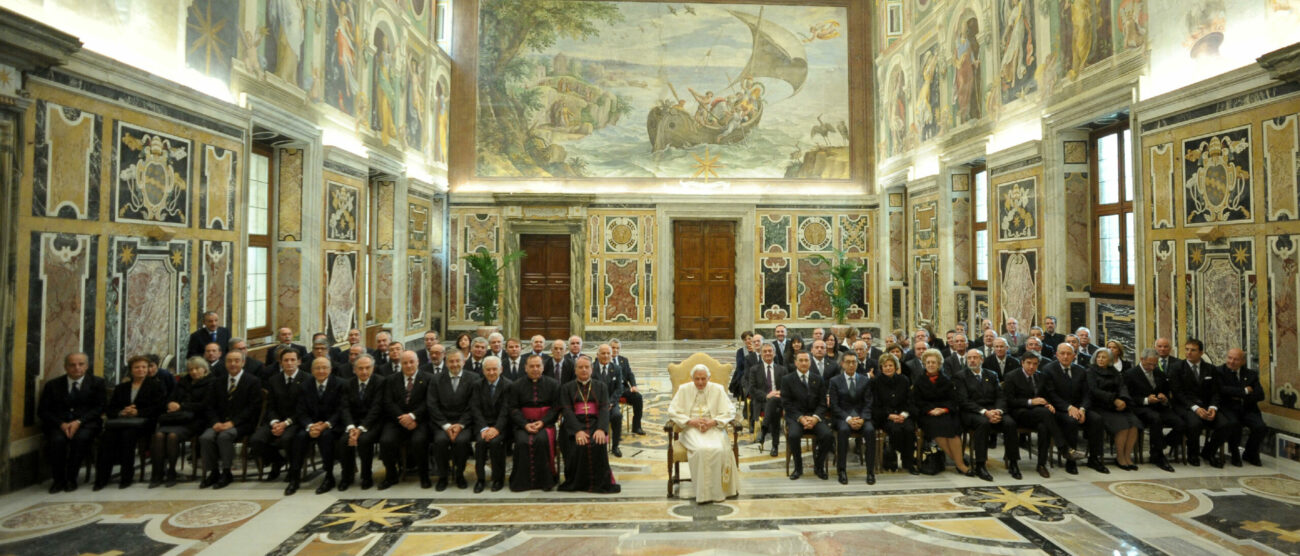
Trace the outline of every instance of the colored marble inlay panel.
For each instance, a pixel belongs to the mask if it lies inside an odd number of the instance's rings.
[[[277,151],[279,159],[278,176],[276,187],[278,196],[276,229],[279,241],[300,241],[302,237],[302,210],[301,206],[303,183],[303,149],[283,148]]]
[[[840,249],[846,253],[865,253],[870,251],[869,235],[870,227],[870,215],[864,213],[855,217],[848,215],[841,215],[838,219],[840,226]]]
[[[233,275],[233,259],[234,247],[230,241],[200,241],[200,303],[198,314],[213,311],[220,315],[221,322],[231,322]]]
[[[938,200],[927,200],[918,202],[912,205],[912,233],[914,249],[933,249],[938,247]]]
[[[807,319],[827,319],[832,317],[832,309],[829,292],[829,276],[826,264],[808,259],[798,259],[798,273],[797,298],[796,305],[798,318]]]
[[[1001,286],[999,291],[998,300],[1001,308],[999,317],[1003,320],[1013,317],[1024,327],[1029,327],[1036,323],[1039,300],[1037,250],[1024,250],[1022,251],[1004,251],[999,253]]]
[[[1295,220],[1300,217],[1300,191],[1297,191],[1297,182],[1300,177],[1300,163],[1300,127],[1297,123],[1297,114],[1266,120],[1262,123],[1264,152],[1264,164],[1267,217],[1268,221]]]
[[[798,238],[797,247],[799,252],[820,252],[829,251],[832,247],[834,231],[829,217],[819,216],[798,216],[797,221],[797,232]]]
[[[430,520],[413,524],[415,526],[440,525],[501,524],[580,523],[622,522],[646,520],[679,521],[689,520],[670,512],[672,507],[679,505],[681,501],[628,501],[618,504],[529,503],[504,504],[440,504],[436,507],[443,513]]]
[[[1066,242],[1068,257],[1074,261],[1091,261],[1089,228],[1091,215],[1088,210],[1077,210],[1076,207],[1088,207],[1090,200],[1090,185],[1087,172],[1066,172],[1065,177],[1066,215]],[[1091,284],[1091,264],[1068,264],[1066,268],[1066,284],[1068,290],[1078,292],[1087,291]]]
[[[1096,306],[1096,317],[1097,329],[1095,333],[1099,345],[1103,345],[1112,340],[1118,341],[1124,348],[1125,358],[1129,360],[1136,360],[1135,313],[1134,305],[1112,301],[1104,302],[1099,301]]]
[[[348,331],[356,326],[357,318],[357,253],[350,251],[326,251],[325,280],[325,311],[326,333],[335,344],[345,342]]]
[[[232,230],[235,211],[237,177],[240,175],[235,151],[209,145],[204,145],[203,172],[200,190],[202,194],[200,201],[200,225],[204,228],[222,230]]]
[[[393,301],[394,263],[393,256],[388,254],[380,254],[375,256],[374,281],[374,289],[375,319],[380,322],[391,322],[393,315]]]
[[[1161,240],[1152,242],[1154,271],[1153,295],[1155,322],[1155,332],[1157,337],[1178,338],[1176,326],[1179,303],[1176,298],[1177,285],[1176,266],[1177,251],[1175,240]]]
[[[26,368],[27,375],[23,421],[24,426],[36,425],[36,405],[40,387],[47,381],[63,374],[63,357],[68,353],[80,351],[94,356],[97,352],[95,338],[96,278],[98,236],[61,233],[33,232],[31,236],[32,259],[29,274]]]
[[[1000,184],[996,187],[996,200],[994,209],[997,217],[997,226],[999,231],[997,237],[999,241],[1015,241],[1033,239],[1038,236],[1038,209],[1037,178],[1031,178]]]
[[[409,256],[407,262],[407,292],[408,314],[408,328],[417,329],[425,323],[427,294],[427,286],[425,278],[427,272],[426,258],[419,256]]]
[[[32,171],[33,180],[32,215],[39,216],[92,220],[98,218],[98,212],[102,157],[102,116],[81,110],[39,100],[36,107],[35,155]]]
[[[1174,181],[1173,146],[1171,142],[1153,146],[1149,150],[1150,181],[1152,194],[1152,229],[1172,228],[1174,224],[1173,187]]]
[[[762,253],[775,252],[788,252],[791,216],[787,215],[777,216],[765,214],[759,216],[761,249]]]
[[[360,210],[360,190],[355,187],[330,180],[327,184],[326,223],[326,239],[332,241],[357,242],[361,215]]]
[[[744,519],[788,518],[799,517],[806,518],[870,516],[918,513],[951,513],[979,511],[975,508],[957,504],[952,500],[961,494],[957,492],[919,494],[835,497],[836,504],[827,504],[826,499],[817,497],[797,498],[783,498],[776,503],[772,500],[748,500],[744,499],[727,502],[738,511],[720,518],[725,521]]]
[[[605,281],[603,289],[603,308],[602,321],[622,323],[638,321],[638,285],[639,272],[637,261],[630,259],[611,259],[605,261],[604,270]]]
[[[972,271],[971,218],[970,199],[966,196],[961,196],[953,199],[952,206],[953,228],[953,284],[959,286],[969,286],[971,282]]]
[[[412,202],[408,203],[408,223],[407,227],[408,239],[407,249],[415,251],[429,251],[429,239],[430,209],[427,203],[412,198]]]
[[[903,281],[906,271],[906,246],[904,242],[905,232],[905,220],[902,211],[891,211],[889,215],[890,225],[890,268],[889,281]]]
[[[938,255],[933,255],[915,257],[914,268],[915,300],[915,317],[918,323],[933,323],[938,315]]]
[[[276,329],[285,327],[298,329],[300,317],[301,265],[301,249],[297,247],[281,247],[276,250],[276,308],[275,317]]]
[[[760,301],[760,317],[764,320],[778,321],[788,319],[791,315],[791,306],[789,298],[791,267],[791,259],[787,257],[767,257],[760,260],[760,271],[762,278],[762,293]]]
[[[376,188],[377,205],[375,208],[377,221],[376,236],[376,249],[394,249],[394,241],[395,182],[390,181],[377,181],[373,183]]]
[[[1268,295],[1270,346],[1271,359],[1270,366],[1271,378],[1269,384],[1272,391],[1270,398],[1272,403],[1294,408],[1298,405],[1296,389],[1300,384],[1300,338],[1297,333],[1297,323],[1300,318],[1300,309],[1297,304],[1300,299],[1300,257],[1296,254],[1300,245],[1300,236],[1294,235],[1268,236]]]
[[[105,357],[104,377],[112,384],[116,383],[123,372],[126,358],[138,354],[160,354],[164,368],[174,368],[179,357],[183,356],[190,323],[189,299],[190,293],[190,241],[159,242],[133,237],[114,237],[110,248],[111,266],[109,276],[107,324],[109,344]]]
[[[1240,347],[1247,352],[1247,365],[1253,366],[1251,356],[1258,357],[1254,344],[1255,328],[1256,278],[1254,264],[1254,243],[1252,238],[1231,238],[1217,243],[1207,243],[1196,240],[1187,240],[1186,278],[1188,283],[1187,299],[1188,309],[1187,320],[1189,337],[1201,338],[1205,343],[1205,354],[1212,361],[1224,361],[1229,348]]]

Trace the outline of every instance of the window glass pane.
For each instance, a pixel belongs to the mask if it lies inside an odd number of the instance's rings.
[[[1127,272],[1127,285],[1133,286],[1136,280],[1135,257],[1135,237],[1134,212],[1125,212],[1126,224],[1126,238],[1124,248],[1126,256]]]
[[[269,181],[270,164],[267,156],[255,153],[251,157],[250,171],[248,224],[249,233],[255,235],[268,235]]]
[[[1119,215],[1107,215],[1101,217],[1098,222],[1100,279],[1103,284],[1119,284],[1120,276],[1119,248],[1120,246]]]
[[[1125,201],[1133,201],[1133,190],[1134,186],[1132,166],[1131,130],[1125,129],[1123,132],[1122,148],[1124,149],[1124,165]]]
[[[450,0],[437,0],[436,4],[435,41],[447,51],[450,52],[451,29],[451,11]]]
[[[1109,134],[1098,139],[1097,143],[1098,193],[1097,198],[1099,204],[1110,204],[1118,202],[1119,172],[1118,161],[1118,134]]]
[[[980,223],[987,222],[987,199],[988,195],[987,188],[987,174],[984,170],[975,174],[974,208],[975,206],[975,222]]]
[[[267,326],[266,309],[268,299],[267,290],[267,265],[266,261],[269,250],[264,247],[249,247],[247,253],[247,264],[248,272],[246,288],[246,302],[247,328],[255,328]]]
[[[975,247],[976,251],[974,256],[976,265],[976,280],[983,281],[988,280],[988,255],[987,250],[988,230],[979,230],[975,232]]]

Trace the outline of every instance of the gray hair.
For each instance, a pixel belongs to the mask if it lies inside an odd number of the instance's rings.
[[[488,340],[489,342],[493,339],[499,339],[503,341],[504,341],[504,337],[501,333],[497,332],[493,332],[488,336]]]
[[[1091,338],[1091,331],[1086,327],[1080,327],[1075,331],[1076,335],[1080,332],[1084,332],[1087,333]]]
[[[697,364],[691,371],[692,378],[696,372],[703,371],[706,373],[706,378],[711,378],[711,372],[708,366],[701,364]]]
[[[483,359],[482,364],[485,369],[490,365],[501,366],[501,361],[499,357],[493,355],[489,355]]]
[[[358,363],[364,359],[370,361],[373,366],[374,362],[374,358],[367,353],[363,353],[356,358],[353,362],[354,367]]]
[[[228,342],[227,346],[227,350],[233,350],[236,344],[247,341],[241,337],[232,337]]]
[[[488,346],[488,340],[482,337],[476,337],[471,340],[471,346],[476,345],[480,345]]]
[[[186,359],[185,368],[188,372],[188,369],[201,368],[206,375],[210,368],[208,362],[202,356],[194,356]]]
[[[607,343],[611,345],[612,346],[621,346],[621,341],[617,338],[611,338]]]
[[[1153,348],[1145,348],[1141,354],[1140,359],[1146,359],[1151,358],[1158,359],[1159,355],[1157,351]]]
[[[971,349],[966,352],[966,356],[973,354],[977,355],[982,361],[984,357],[984,356],[982,352],[980,350],[976,349]]]

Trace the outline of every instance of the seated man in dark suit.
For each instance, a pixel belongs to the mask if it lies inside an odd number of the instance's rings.
[[[203,356],[207,344],[216,342],[221,350],[227,346],[231,338],[231,333],[228,328],[219,326],[219,316],[216,312],[208,311],[202,315],[203,326],[190,335],[187,347],[186,359],[195,356]]]
[[[1053,400],[1057,398],[1052,389],[1054,382],[1051,377],[1038,371],[1039,359],[1027,358],[1019,372],[1010,373],[1003,384],[1004,397],[1010,414],[1018,426],[1036,429],[1038,437],[1037,444],[1037,473],[1044,478],[1050,478],[1048,467],[1050,443],[1055,444],[1060,452],[1068,457],[1067,470],[1075,468],[1074,459],[1076,455],[1070,448],[1055,416],[1056,409]]]
[[[967,339],[964,333],[957,332],[953,334],[950,345],[952,349],[952,354],[945,358],[941,370],[943,374],[951,378],[966,369],[966,354],[968,350]]]
[[[1018,481],[1022,477],[1018,466],[1019,450],[1017,424],[1007,410],[1007,404],[999,377],[992,371],[983,367],[983,359],[979,350],[968,350],[965,355],[964,369],[950,375],[961,398],[959,418],[964,429],[969,432],[974,453],[974,470],[977,477],[987,481],[993,480],[986,467],[989,435],[1000,433],[1004,436],[1004,458],[1009,474]],[[1020,374],[1018,369],[1011,373]]]
[[[1054,354],[1056,346],[1065,341],[1065,336],[1057,331],[1057,318],[1054,316],[1046,316],[1043,322],[1043,335],[1042,340],[1044,348],[1043,354]]]
[[[1167,338],[1162,337],[1157,339],[1154,345],[1158,359],[1157,360],[1157,368],[1165,372],[1168,376],[1172,376],[1173,371],[1182,365],[1183,360],[1178,358],[1173,353],[1173,343]]]
[[[431,330],[424,333],[423,340],[425,349],[418,351],[417,354],[421,367],[430,362],[430,355],[435,345],[440,347],[438,332]]]
[[[622,457],[620,446],[623,417],[618,400],[623,394],[624,381],[622,375],[622,368],[613,361],[612,347],[608,344],[600,344],[597,349],[597,356],[593,364],[592,379],[603,383],[610,401],[608,416],[611,440],[611,453],[616,457]]]
[[[508,338],[504,345],[504,355],[501,359],[501,376],[509,381],[513,381],[524,376],[524,361],[522,345],[519,339],[515,338]]]
[[[405,350],[401,343],[393,342],[387,343],[387,350],[384,356],[385,363],[378,363],[376,367],[376,374],[385,377],[393,376],[401,373],[400,363],[402,354]],[[380,358],[376,357],[377,362]]]
[[[641,435],[646,434],[641,425],[643,409],[643,398],[638,389],[635,375],[631,368],[628,358],[620,354],[621,348],[621,343],[616,337],[609,341],[614,359],[621,369],[623,381],[622,396],[626,402],[632,409],[632,434]]]
[[[447,371],[433,378],[427,392],[429,421],[434,455],[439,473],[436,490],[440,492],[448,488],[449,474],[454,471],[457,488],[464,489],[468,487],[464,474],[474,435],[470,429],[473,424],[472,401],[481,375],[471,372],[464,368],[460,351],[454,350],[446,357]],[[499,368],[499,359],[493,357],[496,363]]]
[[[1088,446],[1088,466],[1104,474],[1109,472],[1102,461],[1102,448],[1103,432],[1100,419],[1091,420],[1087,419],[1085,404],[1088,397],[1087,369],[1075,362],[1075,353],[1071,344],[1063,343],[1057,350],[1057,359],[1041,373],[1053,383],[1049,391],[1053,394],[1054,415],[1068,446],[1066,468],[1066,473],[1077,474],[1077,468],[1073,460],[1080,459],[1080,454],[1077,450],[1077,442],[1080,429],[1084,430]]]
[[[88,355],[77,352],[66,355],[64,359],[65,375],[50,380],[43,386],[37,411],[46,441],[47,458],[53,479],[49,492],[53,494],[65,490],[69,492],[76,490],[78,472],[102,426],[102,417],[107,401],[106,383],[103,378],[88,374],[89,366]]]
[[[314,360],[317,356],[314,352],[316,343],[321,341],[326,347],[326,356],[335,364],[334,369],[337,373],[339,363],[347,358],[346,352],[332,345],[328,336],[322,332],[318,332],[312,335],[311,342],[308,347],[310,352],[308,358],[303,361],[302,365],[305,367],[309,362]]]
[[[482,370],[483,359],[488,356],[488,352],[489,342],[484,338],[480,337],[476,337],[471,340],[470,356],[463,363],[462,368],[477,375],[481,376]]]
[[[983,368],[991,370],[998,376],[1000,380],[1009,373],[1020,368],[1020,362],[1017,358],[1010,355],[1009,346],[1006,338],[995,338],[993,345],[993,357],[984,359],[983,362]]]
[[[1044,350],[1041,338],[1031,335],[1026,341],[1026,348],[1024,353],[1019,362],[1023,365],[1023,360],[1027,358],[1036,358],[1040,360],[1039,368],[1041,369],[1055,357],[1054,351],[1049,353]]]
[[[368,355],[368,353],[362,345],[358,344],[348,348],[346,352],[346,360],[335,367],[338,372],[338,377],[345,380],[354,376],[355,361],[363,355]],[[373,358],[369,358],[373,363]]]
[[[754,414],[751,419],[756,423],[761,413],[764,417],[760,428],[759,445],[763,443],[766,437],[770,435],[772,442],[770,456],[776,458],[781,434],[782,411],[781,388],[782,380],[787,371],[776,359],[775,346],[770,343],[764,343],[760,349],[760,362],[754,367],[755,371],[747,376],[746,388],[751,401]]]
[[[335,445],[338,437],[348,424],[348,416],[345,407],[345,380],[332,376],[333,360],[326,354],[311,361],[311,379],[303,383],[297,397],[297,421],[300,426],[293,440],[290,468],[290,482],[285,491],[285,495],[292,495],[299,488],[302,467],[311,443],[315,444],[320,453],[325,476],[316,490],[316,494],[323,494],[334,488]]]
[[[342,456],[342,477],[338,485],[339,491],[346,491],[353,482],[357,468],[356,461],[358,454],[361,460],[360,485],[362,489],[369,489],[373,484],[372,466],[375,446],[379,441],[383,431],[384,379],[374,373],[374,359],[367,353],[360,353],[352,365],[353,376],[345,385],[347,395],[343,402],[347,425],[340,441]]]
[[[280,373],[267,381],[265,386],[268,391],[268,397],[263,421],[250,439],[250,451],[263,462],[270,463],[271,470],[264,480],[272,483],[277,480],[287,459],[281,452],[289,453],[296,434],[303,427],[294,421],[298,408],[298,396],[303,384],[308,382],[308,373],[299,372],[300,361],[297,352],[291,349],[280,350],[279,365]],[[294,482],[296,469],[290,468],[290,484]]]
[[[384,480],[378,487],[383,490],[397,484],[400,476],[400,467],[406,465],[411,457],[416,460],[422,489],[433,485],[429,472],[429,438],[428,389],[433,381],[433,376],[418,372],[418,358],[413,351],[405,351],[398,356],[401,372],[385,378],[385,427],[380,441],[381,457],[387,472]],[[399,465],[399,457],[403,446],[408,448],[410,458]]]
[[[378,373],[380,369],[391,369],[392,373],[398,372],[400,365],[400,354],[395,358],[390,356],[391,352],[389,348],[393,345],[391,333],[385,330],[381,330],[375,334],[375,348],[368,351],[375,358],[377,371]],[[381,372],[381,374],[390,374],[386,373]]]
[[[203,347],[202,357],[207,363],[210,370],[221,364],[224,353],[221,345],[215,342],[210,342]]]
[[[340,365],[336,363],[332,353],[333,349],[328,343],[323,336],[313,341],[312,347],[308,359],[314,365],[315,360],[321,358],[327,359],[331,365],[331,375],[340,378],[348,378],[343,374],[346,372],[350,373],[350,367],[345,371]]]
[[[490,459],[492,469],[492,492],[503,489],[506,474],[505,451],[508,435],[509,413],[507,390],[511,382],[501,376],[501,364],[490,359],[485,362],[483,380],[479,383],[476,392],[472,393],[471,410],[474,420],[472,433],[476,440],[475,445],[476,483],[473,491],[478,494],[484,490],[487,476],[486,465]]]
[[[746,330],[741,335],[741,346],[736,350],[735,357],[736,362],[732,373],[728,390],[738,401],[744,398],[743,386],[745,369],[750,355],[757,355],[754,349],[753,338],[755,335],[752,331]]]
[[[787,450],[794,459],[794,470],[790,478],[797,481],[802,475],[801,439],[805,431],[812,432],[816,438],[814,445],[814,472],[821,480],[828,480],[828,474],[825,467],[826,453],[833,439],[832,432],[822,418],[827,412],[827,398],[825,380],[818,374],[810,371],[812,365],[811,358],[807,352],[800,352],[796,357],[796,372],[788,373],[782,378],[781,397],[787,432]]]
[[[1259,372],[1246,367],[1246,353],[1238,348],[1233,348],[1228,351],[1225,364],[1218,368],[1221,411],[1232,423],[1227,440],[1228,449],[1232,465],[1240,467],[1243,460],[1255,466],[1261,466],[1260,448],[1267,432],[1259,406],[1264,399],[1264,391],[1259,380]],[[1242,426],[1248,427],[1250,431],[1246,441],[1244,455],[1240,450],[1241,446]],[[1217,452],[1217,444],[1213,447]]]
[[[1184,425],[1182,420],[1178,418],[1172,407],[1172,393],[1168,373],[1158,368],[1158,352],[1153,349],[1147,349],[1141,355],[1138,365],[1124,372],[1124,379],[1130,395],[1134,401],[1133,412],[1144,425],[1150,436],[1150,461],[1164,471],[1173,472],[1174,468],[1169,465],[1164,451],[1166,446],[1181,443]],[[1172,429],[1168,436],[1163,433],[1165,426]]]
[[[263,381],[268,378],[265,374],[267,368],[262,361],[248,356],[249,349],[247,341],[242,338],[236,337],[231,339],[227,347],[227,354],[230,351],[240,351],[244,356],[244,363],[243,370]],[[217,364],[210,366],[210,373],[214,376],[223,377],[227,374],[224,365],[224,355],[221,360]]]
[[[348,345],[340,350],[332,351],[336,358],[335,362],[340,365],[351,362],[353,359],[351,355],[352,348],[359,346],[364,353],[365,347],[361,339],[361,334],[359,329],[353,328],[348,331],[347,339]]]
[[[1184,422],[1188,464],[1198,467],[1202,458],[1215,467],[1223,467],[1223,462],[1211,447],[1221,445],[1227,441],[1233,426],[1232,416],[1219,411],[1221,391],[1217,369],[1203,359],[1203,343],[1197,339],[1188,339],[1185,343],[1185,359],[1170,375],[1174,411]],[[1213,432],[1210,440],[1203,449],[1198,450],[1203,431],[1208,428]]]
[[[866,452],[867,469],[866,484],[875,484],[874,466],[875,458],[875,432],[872,420],[872,404],[873,398],[868,377],[857,372],[858,363],[856,353],[849,352],[844,354],[840,364],[841,372],[830,380],[829,393],[829,408],[831,417],[835,425],[837,437],[836,450],[836,460],[838,480],[841,484],[848,484],[846,468],[849,436],[854,432],[860,432]]]
[[[554,379],[560,384],[565,378],[565,370],[567,358],[565,354],[566,344],[563,339],[552,342],[550,354],[543,358],[543,376],[549,377]]]
[[[257,425],[257,420],[262,408],[262,384],[257,377],[243,368],[245,355],[243,351],[233,349],[225,355],[224,364],[226,375],[216,377],[220,386],[209,389],[211,397],[207,404],[207,429],[199,437],[200,453],[203,459],[203,466],[209,475],[200,483],[200,488],[214,487],[219,489],[228,486],[233,480],[232,470],[236,440],[251,434]]]

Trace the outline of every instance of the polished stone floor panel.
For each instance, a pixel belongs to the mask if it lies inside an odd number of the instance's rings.
[[[877,485],[864,484],[865,468],[851,460],[848,486],[816,478],[808,467],[802,480],[790,481],[785,474],[784,452],[774,459],[747,431],[740,438],[741,496],[716,504],[694,504],[690,482],[680,486],[679,497],[665,498],[666,442],[662,429],[670,396],[666,366],[701,350],[728,364],[733,361],[734,342],[625,342],[624,354],[631,357],[645,401],[645,436],[625,435],[623,457],[610,460],[623,492],[606,497],[580,493],[435,491],[420,488],[413,477],[386,491],[352,489],[318,496],[312,493],[321,476],[313,473],[296,496],[283,497],[283,483],[238,482],[223,490],[201,490],[191,481],[169,489],[129,488],[47,495],[43,484],[0,497],[0,554],[273,554],[279,556],[461,554],[559,555],[814,554],[1170,554],[1188,556],[1225,554],[1300,554],[1300,469],[1266,456],[1264,467],[1224,468],[1178,466],[1172,474],[1145,465],[1138,471],[1101,474],[1085,468],[1073,476],[1056,467],[1050,479],[1039,478],[1027,463],[1022,481],[1009,478],[1000,462],[989,462],[996,481],[990,483],[948,472],[935,476],[913,476],[904,472],[878,473]]]

